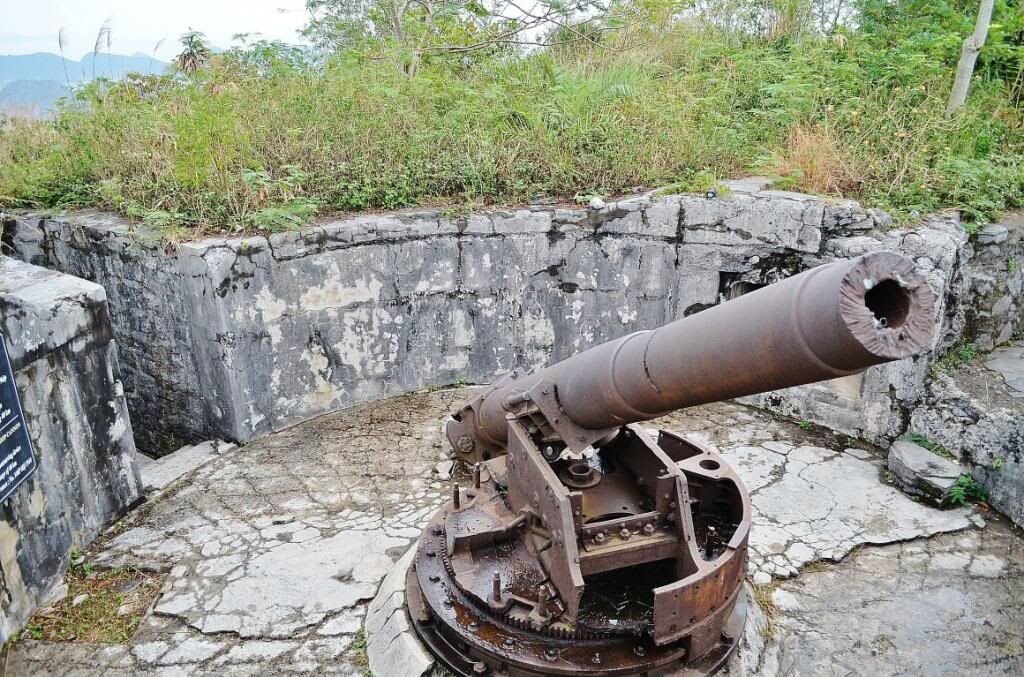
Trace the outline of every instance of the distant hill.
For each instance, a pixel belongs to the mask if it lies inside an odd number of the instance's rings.
[[[43,80],[74,83],[91,80],[94,76],[118,79],[130,72],[149,73],[160,73],[169,65],[141,54],[127,55],[98,53],[88,53],[78,62],[50,53],[37,53],[25,55],[0,55],[0,81],[29,80]]]
[[[58,100],[71,94],[69,88],[62,82],[51,80],[13,80],[0,88],[0,113],[25,117],[43,117],[54,108]]]

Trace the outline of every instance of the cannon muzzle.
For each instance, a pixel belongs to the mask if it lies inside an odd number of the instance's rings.
[[[877,252],[813,269],[654,330],[640,331],[588,350],[530,375],[519,372],[506,376],[456,414],[446,427],[450,443],[466,460],[483,460],[504,452],[507,443],[509,414],[520,417],[537,410],[546,439],[563,441],[574,452],[598,442],[624,425],[654,418],[678,409],[849,375],[881,363],[910,357],[929,347],[934,323],[934,299],[930,288],[909,259],[891,252]]]

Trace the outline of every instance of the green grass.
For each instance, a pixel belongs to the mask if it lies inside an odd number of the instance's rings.
[[[943,446],[918,433],[907,433],[900,438],[902,439],[911,442],[945,459],[954,460],[956,457]]]
[[[977,358],[978,354],[976,349],[970,343],[958,343],[947,350],[932,366],[932,371],[949,373],[964,365],[971,363]]]
[[[272,67],[260,68],[232,52],[192,76],[141,76],[119,83],[97,83],[84,87],[56,122],[6,121],[0,125],[0,205],[35,208],[93,206],[116,210],[177,237],[204,231],[279,230],[294,228],[318,213],[431,204],[520,203],[536,197],[611,196],[642,186],[702,190],[722,179],[755,172],[777,177],[781,187],[860,199],[904,218],[945,207],[961,208],[969,219],[983,220],[1024,201],[1022,114],[1006,79],[979,74],[964,112],[951,118],[943,112],[966,20],[946,29],[939,41],[872,29],[824,38],[743,39],[680,22],[670,30],[639,26],[640,34],[608,38],[642,46],[621,50],[618,43],[479,58],[468,65],[457,59],[427,60],[411,78],[390,64],[355,51],[338,53],[315,67],[269,57]]]

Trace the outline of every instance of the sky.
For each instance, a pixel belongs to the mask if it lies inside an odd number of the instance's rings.
[[[24,54],[36,52],[58,52],[58,31],[65,28],[65,55],[76,60],[92,50],[100,27],[109,19],[111,27],[111,52],[123,54],[143,53],[151,56],[158,42],[164,40],[155,57],[169,62],[179,50],[178,38],[191,28],[204,32],[213,46],[225,48],[232,44],[232,36],[237,33],[261,33],[263,38],[300,42],[297,32],[308,18],[303,0],[0,0],[0,54]]]

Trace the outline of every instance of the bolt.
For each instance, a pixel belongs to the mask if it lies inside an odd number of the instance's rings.
[[[619,535],[623,540],[627,540],[631,537],[632,533],[627,527],[624,527],[620,530]]]
[[[503,646],[506,648],[512,648],[514,645],[514,640],[510,638],[506,638],[503,642]]]
[[[468,454],[473,451],[475,444],[472,438],[465,434],[458,439],[456,445],[459,451],[464,454]]]
[[[594,536],[595,543],[599,544],[603,544],[606,540],[606,536],[604,532],[599,532]]]
[[[641,645],[635,645],[634,652],[637,656],[642,657],[646,655],[646,649]]]
[[[599,665],[601,662],[601,656],[600,652],[595,652],[591,660],[592,664]]]
[[[468,629],[473,632],[479,630],[480,626],[479,622],[474,621],[469,624]]]
[[[453,505],[454,509],[460,509],[460,488],[458,484],[453,485]]]
[[[714,549],[716,534],[716,530],[714,526],[709,526],[705,545],[706,557],[711,558],[714,554]]]
[[[553,661],[557,659],[559,653],[556,648],[551,647],[551,648],[546,649],[545,654],[545,658],[549,661]]]
[[[501,578],[499,572],[494,572],[492,579],[492,595],[495,602],[501,602]]]
[[[473,672],[478,675],[482,675],[486,674],[487,670],[487,665],[483,662],[476,662],[473,666]]]
[[[654,524],[648,523],[644,525],[643,530],[644,534],[649,536],[653,534],[655,530]]]

